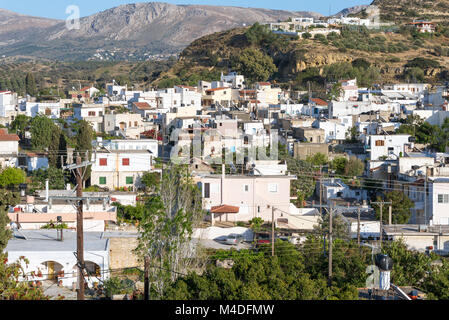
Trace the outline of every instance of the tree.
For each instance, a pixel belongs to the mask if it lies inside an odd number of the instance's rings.
[[[231,60],[232,67],[238,72],[241,73],[251,81],[265,81],[269,79],[272,74],[278,71],[278,70],[271,57],[267,55],[260,50],[252,48],[247,48],[238,54],[233,56]]]
[[[49,180],[49,188],[57,190],[65,189],[66,185],[66,174],[64,170],[52,167],[49,167],[47,170],[41,169],[32,172],[31,175],[32,180],[36,187],[40,189],[44,188],[46,180]]]
[[[29,126],[31,118],[25,115],[18,115],[11,123],[10,128],[10,132],[17,133],[22,139],[25,131],[28,126]]]
[[[399,191],[393,191],[385,193],[384,200],[386,202],[392,202],[392,220],[393,224],[406,224],[409,222],[411,214],[410,210],[415,206],[413,201],[410,200],[403,192]],[[385,211],[386,206],[384,204],[383,220],[385,224],[388,223],[388,211]],[[376,205],[376,219],[380,219],[380,207]],[[382,197],[378,196],[377,199],[378,202],[382,201]]]
[[[219,251],[211,258],[212,262],[201,277],[196,272],[179,278],[169,286],[165,292],[164,299],[189,300],[335,300],[339,299],[356,300],[358,295],[356,287],[352,285],[340,285],[336,283],[336,287],[328,288],[326,279],[321,271],[315,275],[308,272],[306,266],[309,262],[308,256],[315,255],[307,250],[299,250],[293,245],[287,242],[278,241],[274,244],[276,251],[280,253],[274,257],[264,254],[264,252],[254,253],[248,250],[234,251]],[[216,261],[231,260],[235,262],[231,270],[216,266]],[[352,276],[354,269],[344,275],[348,278]],[[272,250],[269,248],[262,248],[261,250]]]
[[[354,177],[361,176],[363,173],[365,169],[365,165],[362,160],[361,160],[356,157],[351,157],[347,163],[344,170],[344,174],[349,177]]]
[[[21,266],[29,263],[26,258],[22,257],[17,261],[13,263],[8,263],[8,255],[0,252],[0,295],[3,300],[50,300],[43,292],[42,289],[38,288],[32,287],[30,283],[22,280],[22,279],[29,280],[34,277],[27,276],[25,271]]]
[[[61,129],[50,119],[45,116],[40,115],[33,118],[30,125],[31,130],[31,142],[33,149],[40,150],[48,150],[49,154],[49,162],[50,166],[57,166],[58,161],[60,161],[59,150],[65,150],[62,146],[65,141],[65,137]]]
[[[344,175],[348,164],[348,160],[344,157],[336,157],[331,163],[331,168],[336,171],[334,172],[339,175]]]
[[[180,272],[185,273],[198,261],[192,258],[197,258],[198,248],[190,246],[190,242],[194,227],[203,220],[205,214],[202,209],[201,192],[193,182],[187,166],[171,164],[163,173],[162,180],[157,188],[158,192],[150,197],[145,206],[145,210],[139,228],[139,237],[136,252],[142,260],[148,255],[150,262],[158,268],[151,268],[152,287],[158,298],[162,296],[168,282],[176,279]]]
[[[308,156],[306,160],[308,162],[315,166],[325,165],[325,164],[329,163],[329,159],[328,158],[325,154],[321,153],[317,153],[312,156]]]
[[[95,135],[91,125],[87,121],[82,120],[77,123],[75,141],[76,139],[76,146],[75,151],[79,153],[82,158],[86,161],[90,161],[92,154],[92,140]],[[90,178],[91,174],[91,166],[87,166],[84,176],[84,181],[86,181]]]
[[[334,215],[332,222],[332,229],[334,239],[349,239],[350,235],[349,231],[350,231],[349,227],[350,227],[349,223],[340,215]],[[321,236],[327,236],[329,232],[329,213],[326,214],[320,221],[319,225],[314,228]]]
[[[24,171],[20,169],[16,168],[8,168],[1,171],[0,176],[0,186],[3,187],[16,186],[25,182],[26,180],[26,176]]]
[[[36,85],[35,81],[34,76],[32,73],[28,73],[26,76],[25,80],[26,86],[26,90],[27,94],[32,95],[30,96],[35,96],[37,93]]]
[[[0,210],[0,254],[5,249],[9,240],[12,234],[10,230],[5,227],[10,225],[10,220],[8,216],[6,211],[2,207]]]
[[[145,191],[150,190],[150,193],[152,193],[156,191],[158,186],[159,186],[160,180],[160,174],[156,172],[147,172],[145,173],[144,173],[141,179],[141,181],[145,187]]]

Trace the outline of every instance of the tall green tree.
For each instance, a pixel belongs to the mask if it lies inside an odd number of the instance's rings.
[[[48,150],[49,154],[49,162],[50,166],[56,166],[60,160],[60,150],[65,150],[60,146],[64,144],[65,138],[64,134],[60,128],[50,119],[42,115],[34,117],[31,121],[30,127],[31,135],[31,142],[33,149],[38,150]]]
[[[35,79],[33,73],[31,73],[31,72],[27,74],[25,79],[26,89],[27,94],[34,96],[37,94],[37,91]]]
[[[392,220],[393,224],[406,224],[409,222],[411,215],[411,209],[415,206],[414,202],[410,200],[406,194],[400,191],[391,191],[385,193],[383,201],[388,202],[392,202]],[[384,206],[383,215],[383,220],[385,224],[388,223],[388,208],[387,206]],[[380,218],[380,207],[376,205],[376,219],[379,220]],[[378,196],[377,198],[377,202],[382,201],[382,197]]]
[[[84,161],[90,161],[92,156],[92,141],[95,135],[94,131],[91,125],[85,120],[81,120],[77,125],[76,135],[75,138],[76,142],[76,146],[75,151],[78,152]],[[89,179],[91,175],[91,168],[92,167],[88,166],[84,175],[85,182]]]

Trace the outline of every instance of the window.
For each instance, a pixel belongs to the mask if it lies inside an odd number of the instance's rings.
[[[136,127],[138,127],[138,122],[136,120],[134,123],[135,128]]]
[[[133,177],[126,177],[126,184],[129,185],[133,184],[134,182],[134,181]]]
[[[130,160],[129,158],[126,158],[122,159],[122,165],[125,166],[129,166],[130,164]]]
[[[378,140],[375,142],[375,146],[384,146],[385,145],[385,141],[381,140]]]
[[[439,194],[438,197],[438,203],[449,203],[449,194]]]
[[[107,166],[107,158],[100,158],[100,166]]]
[[[249,185],[245,185],[244,187],[244,191],[247,192],[249,192]]]
[[[88,116],[95,116],[96,115],[95,111],[89,111],[88,114]]]
[[[205,185],[204,198],[209,199],[210,197],[210,183],[205,183]]]
[[[99,180],[99,184],[102,185],[106,185],[106,180],[107,182],[106,177],[100,177]]]
[[[269,192],[272,193],[277,193],[278,191],[278,184],[269,184],[268,189]]]

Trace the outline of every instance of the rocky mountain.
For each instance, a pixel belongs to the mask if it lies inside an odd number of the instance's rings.
[[[0,34],[0,54],[9,56],[14,55],[25,55],[42,58],[74,60],[94,58],[107,60],[140,59],[156,54],[178,53],[194,40],[208,34],[252,24],[256,22],[272,22],[300,16],[315,17],[320,17],[320,14],[311,12],[292,12],[288,11],[234,7],[195,5],[177,5],[155,2],[149,3],[139,3],[120,6],[80,19],[80,30],[68,30],[64,21],[41,19],[19,15],[9,14],[7,21],[12,25],[15,19],[29,19],[25,26],[30,26],[35,23],[36,31],[25,28],[22,32],[18,26],[16,32],[21,32],[20,36],[2,30]]]
[[[357,6],[356,6],[344,9],[336,14],[332,15],[335,17],[346,16],[350,14],[356,14],[360,12],[364,9],[368,7],[368,5],[359,5]]]
[[[41,34],[43,30],[45,30],[62,22],[58,20],[29,16],[20,14],[6,10],[0,8],[0,46],[7,46],[29,40],[32,34]]]

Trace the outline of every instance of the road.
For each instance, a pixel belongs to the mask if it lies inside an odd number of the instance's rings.
[[[251,243],[242,243],[236,246],[233,246],[225,244],[221,241],[211,240],[206,240],[192,239],[192,243],[196,244],[200,243],[203,247],[210,249],[216,249],[216,250],[220,249],[227,250],[231,250],[231,248],[238,249],[236,250],[250,249],[252,245]]]

